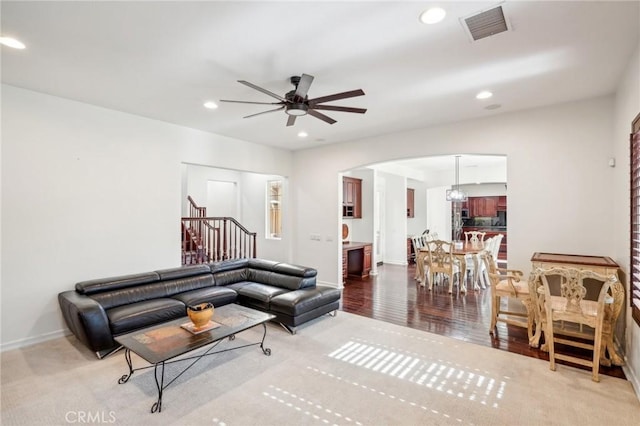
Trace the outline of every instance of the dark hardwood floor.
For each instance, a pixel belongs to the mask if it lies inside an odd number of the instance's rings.
[[[459,293],[455,285],[453,294],[448,294],[448,286],[435,285],[431,292],[414,280],[415,266],[382,265],[378,267],[378,275],[363,281],[348,280],[344,287],[342,305],[343,311],[441,335],[477,344],[544,360],[548,360],[548,354],[536,348],[531,348],[528,343],[527,332],[525,328],[498,323],[497,332],[493,337],[489,334],[489,329],[491,313],[490,290],[469,291],[466,295]],[[622,368],[600,366],[600,373],[614,377],[625,378]]]

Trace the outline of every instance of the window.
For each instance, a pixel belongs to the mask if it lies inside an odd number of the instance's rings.
[[[630,145],[630,247],[631,251],[630,256],[630,291],[631,295],[630,300],[633,318],[639,326],[640,324],[640,113],[632,123],[632,131]]]
[[[280,239],[282,234],[282,180],[277,180],[273,181],[267,181],[267,238]]]

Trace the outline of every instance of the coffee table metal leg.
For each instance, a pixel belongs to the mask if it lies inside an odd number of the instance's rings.
[[[129,373],[122,376],[118,381],[119,384],[123,384],[127,382],[133,373],[134,371],[132,367],[131,354],[129,349],[125,349],[125,359],[129,368]]]
[[[264,330],[262,339],[260,344],[260,348],[261,348],[264,354],[264,355],[269,356],[271,355],[271,349],[269,348],[265,348],[264,345],[264,341],[266,337],[267,330],[266,325],[265,323],[262,323],[263,327]]]
[[[158,391],[158,398],[157,402],[152,405],[151,409],[151,413],[161,412],[162,406],[162,397],[164,386],[164,376],[165,364],[166,363],[163,362],[155,364],[154,373],[155,380]],[[158,378],[158,373],[160,369],[160,381]]]

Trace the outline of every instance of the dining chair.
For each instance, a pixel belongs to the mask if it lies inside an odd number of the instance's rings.
[[[523,271],[498,268],[492,254],[486,251],[482,256],[484,265],[485,265],[491,288],[491,315],[490,334],[494,335],[498,321],[511,325],[526,327],[530,338],[533,334],[533,327],[534,319],[528,281],[522,277],[524,276]],[[520,301],[525,307],[525,311],[509,311],[509,299],[515,299]],[[503,308],[503,302],[507,307]]]
[[[415,235],[411,237],[414,253],[413,258],[417,264],[419,255],[421,249],[425,246],[426,242],[424,235]],[[419,269],[420,268],[416,267],[415,279],[420,279],[419,273]]]
[[[555,267],[535,272],[542,281],[544,316],[543,324],[549,356],[551,370],[556,371],[555,360],[561,360],[592,368],[592,381],[599,382],[599,369],[603,338],[603,326],[606,313],[604,304],[613,304],[613,298],[610,294],[611,288],[617,281],[617,277],[613,275],[608,277],[589,270],[567,267]],[[578,357],[573,354],[556,352],[556,343],[568,346],[591,350],[593,355],[591,360]],[[596,297],[587,298],[588,289],[584,286],[587,278],[602,283]],[[586,326],[593,330],[593,344],[578,337],[582,331],[582,326]],[[571,332],[567,324],[575,324],[575,334]]]
[[[453,254],[453,243],[441,240],[434,240],[427,243],[428,254],[426,261],[425,267],[427,271],[425,275],[429,284],[429,290],[431,291],[437,274],[441,274],[448,278],[449,286],[449,293],[452,294],[454,279],[458,275],[458,282],[460,285],[460,268],[459,263]]]
[[[482,271],[482,267],[479,266],[483,263],[480,256],[480,252],[476,254],[469,254],[465,255],[465,260],[468,276],[474,277],[473,284],[474,288],[479,288],[478,283],[482,289],[486,288],[481,271]],[[476,245],[484,242],[486,232],[476,231],[468,231],[464,232],[465,240],[467,244],[471,243]],[[476,265],[478,265],[479,270],[476,272]]]

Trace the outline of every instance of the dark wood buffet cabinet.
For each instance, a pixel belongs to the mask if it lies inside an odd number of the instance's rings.
[[[372,260],[372,243],[360,242],[346,242],[342,244],[343,248],[342,252],[343,262],[342,266],[343,278],[343,282],[346,282],[347,278],[352,279],[357,279],[362,280],[368,277],[371,270]]]

